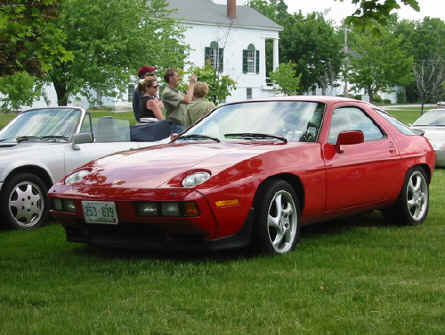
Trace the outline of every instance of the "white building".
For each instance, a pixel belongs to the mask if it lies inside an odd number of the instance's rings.
[[[223,74],[227,75],[237,82],[237,88],[226,101],[272,96],[278,93],[266,84],[266,40],[273,40],[273,69],[279,66],[279,33],[283,28],[257,11],[245,5],[245,0],[216,0],[168,0],[170,9],[174,9],[173,17],[183,24],[187,29],[184,34],[184,42],[192,47],[188,61],[194,65],[200,67],[204,66],[206,60],[210,60],[212,65]]]

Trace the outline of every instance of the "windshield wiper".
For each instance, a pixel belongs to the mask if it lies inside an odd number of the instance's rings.
[[[16,139],[13,137],[8,137],[10,138],[6,138],[0,139],[0,142],[4,142],[12,139]]]
[[[39,140],[42,138],[38,136],[18,136],[20,137],[16,137],[16,142],[19,143],[24,141],[33,140],[37,140],[35,139]]]
[[[41,137],[42,140],[51,139],[62,139],[66,141],[70,140],[69,139],[67,136],[53,135],[47,135],[49,136],[45,136]]]
[[[251,140],[256,139],[277,139],[285,143],[287,143],[288,142],[286,138],[269,134],[257,133],[227,133],[229,134],[224,134],[225,137],[239,138]]]
[[[201,140],[205,140],[207,139],[212,140],[219,143],[221,141],[217,138],[205,135],[197,134],[189,134],[191,135],[186,135],[178,137],[177,139],[182,139]]]

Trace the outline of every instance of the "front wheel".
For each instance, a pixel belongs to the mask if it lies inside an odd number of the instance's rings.
[[[13,228],[22,230],[35,228],[44,224],[48,215],[48,199],[46,195],[48,190],[47,186],[40,177],[30,173],[20,173],[15,175],[6,182],[3,188],[1,196],[1,210],[7,221]]]
[[[300,227],[300,210],[298,198],[290,184],[283,180],[269,180],[259,190],[260,194],[256,207],[256,225],[255,230],[256,244],[259,249],[264,252],[274,254],[283,254],[288,252],[294,250],[299,237]]]
[[[386,220],[392,223],[410,225],[418,225],[423,223],[427,216],[429,208],[429,186],[426,179],[425,174],[423,169],[419,167],[414,167],[406,173],[404,184],[396,204],[392,207],[385,210],[384,213]]]

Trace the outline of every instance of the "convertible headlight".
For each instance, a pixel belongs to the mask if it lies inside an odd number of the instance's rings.
[[[65,181],[65,185],[71,185],[75,183],[80,182],[84,177],[90,173],[90,171],[88,170],[80,170],[66,177]]]
[[[208,180],[211,176],[210,173],[203,171],[199,171],[201,172],[196,172],[186,176],[182,181],[182,186],[185,187],[193,187],[201,184]]]

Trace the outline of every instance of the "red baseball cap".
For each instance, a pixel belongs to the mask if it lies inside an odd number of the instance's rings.
[[[145,65],[141,67],[140,67],[138,71],[138,74],[139,78],[143,78],[144,77],[146,73],[152,73],[156,71],[157,67],[155,66],[149,66]]]

